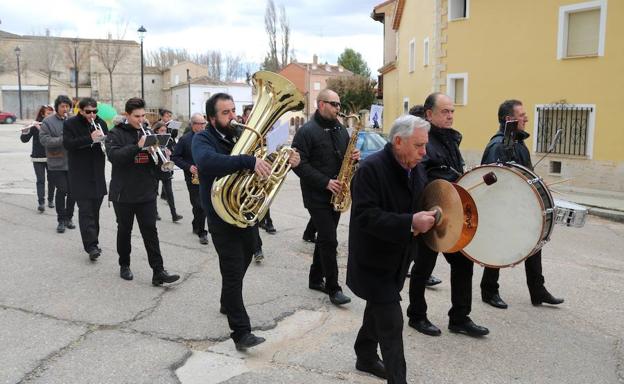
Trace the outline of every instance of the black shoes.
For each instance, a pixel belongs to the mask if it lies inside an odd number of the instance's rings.
[[[178,280],[180,277],[179,275],[173,274],[170,275],[167,271],[163,270],[156,272],[154,272],[152,280],[152,285],[156,286],[160,286],[164,283],[172,283]]]
[[[203,235],[199,235],[199,240],[200,244],[201,244],[205,245],[209,243],[208,239],[206,234],[201,234]]]
[[[251,333],[247,333],[237,341],[235,341],[235,346],[238,351],[245,351],[249,348],[256,346],[264,342],[266,338],[258,337],[256,336]]]
[[[329,295],[331,303],[338,306],[346,304],[351,302],[351,299],[347,296],[340,290],[339,290],[330,295]]]
[[[386,369],[384,363],[379,359],[373,362],[369,362],[362,360],[358,358],[355,366],[357,370],[369,373],[373,375],[383,379],[387,379]]]
[[[268,233],[271,234],[275,234],[276,232],[276,230],[273,225],[272,221],[268,220],[264,220],[259,223],[259,227],[263,229]]]
[[[161,219],[160,215],[157,213],[156,216],[156,221],[160,221]]]
[[[442,280],[432,275],[431,274],[425,283],[425,286],[429,287],[437,285],[441,283],[442,281]]]
[[[56,229],[57,233],[64,233],[65,231],[65,223],[63,222],[59,222]]]
[[[259,249],[259,250],[253,253],[253,258],[256,263],[260,263],[264,258],[263,252],[262,249]]]
[[[100,249],[96,247],[97,248],[92,249],[88,252],[89,258],[92,261],[96,261],[99,257],[101,255],[101,251]]]
[[[75,229],[76,227],[71,219],[65,221],[65,227],[68,229]]]
[[[38,206],[37,210],[41,213],[43,213],[45,210],[45,205],[43,203],[39,203],[41,204],[38,204]]]
[[[553,305],[557,305],[563,303],[564,299],[560,298],[556,298],[551,295],[548,291],[544,290],[541,294],[535,297],[531,297],[531,301],[534,306],[538,306],[544,303]]]
[[[508,308],[508,304],[504,302],[498,293],[492,295],[488,295],[482,294],[482,301],[492,306],[497,308],[504,309]]]
[[[319,282],[321,283],[314,283],[310,282],[309,285],[309,289],[319,291],[323,293],[327,293],[324,281]]]
[[[477,325],[469,318],[466,322],[459,324],[455,324],[449,323],[448,329],[454,333],[459,333],[474,337],[480,337],[489,334],[489,330],[485,327]]]
[[[48,207],[50,208],[54,208],[55,206],[54,202],[52,201],[48,201]]]
[[[315,243],[316,242],[316,238],[314,234],[311,234],[304,232],[302,238],[305,242]]]
[[[120,277],[125,280],[129,280],[127,281],[133,280],[133,274],[131,271],[129,266],[120,266]]]
[[[419,332],[431,336],[437,336],[441,335],[441,330],[436,326],[432,324],[427,318],[420,320],[414,320],[410,319],[408,323],[409,326],[415,329]]]
[[[173,222],[177,222],[181,220],[182,218],[183,220],[183,216],[181,215],[176,214],[172,216],[172,220]]]

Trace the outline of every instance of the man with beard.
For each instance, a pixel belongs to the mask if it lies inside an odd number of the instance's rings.
[[[213,243],[218,255],[222,284],[220,303],[220,312],[227,316],[232,338],[237,350],[244,351],[261,343],[266,340],[251,333],[250,320],[244,305],[242,293],[243,280],[254,251],[254,227],[241,228],[227,223],[220,218],[213,207],[211,199],[211,190],[215,179],[244,170],[251,170],[261,177],[270,177],[271,167],[265,160],[246,154],[230,155],[235,143],[240,136],[240,132],[230,126],[230,122],[236,118],[235,104],[231,96],[224,93],[216,93],[206,101],[206,115],[208,119],[207,129],[194,135],[192,143],[192,154],[199,172],[201,201],[208,220],[208,227]],[[289,161],[294,168],[299,164],[299,156],[296,151]]]
[[[340,193],[343,186],[337,178],[345,155],[359,161],[360,151],[354,148],[353,153],[346,153],[349,141],[349,135],[345,127],[341,125],[337,118],[341,108],[340,98],[337,93],[329,89],[323,89],[317,97],[317,110],[312,118],[298,130],[293,139],[292,145],[301,152],[301,165],[293,171],[299,176],[304,205],[308,209],[313,223],[318,230],[309,277],[309,288],[328,294],[331,302],[335,305],[344,305],[352,300],[343,293],[338,281],[337,250],[337,227],[341,213],[335,211],[331,203],[332,195]]]
[[[106,123],[97,116],[97,101],[91,98],[83,98],[78,104],[78,114],[65,121],[63,131],[63,144],[68,153],[69,177],[70,189],[79,209],[79,226],[84,249],[88,254],[91,261],[95,261],[100,256],[101,252],[99,245],[99,220],[100,208],[104,197],[107,193],[105,175],[105,155],[102,147],[105,136],[108,132]]]
[[[427,172],[428,180],[442,179],[451,182],[456,181],[463,173],[464,162],[459,147],[462,137],[460,133],[452,128],[453,124],[454,104],[452,99],[446,95],[439,93],[433,93],[426,98],[424,105],[424,113],[431,126],[425,157],[422,162]],[[465,334],[475,337],[487,335],[490,330],[474,323],[469,316],[471,310],[473,262],[458,252],[453,253],[443,253],[451,268],[451,300],[452,306],[448,313],[449,317],[448,329],[452,332]],[[441,334],[441,330],[427,319],[427,305],[425,299],[425,290],[426,282],[434,269],[438,253],[430,249],[422,242],[415,260],[411,272],[409,295],[410,301],[407,311],[409,319],[409,325],[425,335],[436,336]]]

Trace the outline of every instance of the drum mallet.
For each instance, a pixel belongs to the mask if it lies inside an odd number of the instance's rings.
[[[468,188],[465,189],[468,191],[470,191],[483,184],[490,185],[491,185],[497,182],[497,177],[495,173],[493,172],[489,172],[485,174],[484,174],[482,178],[484,180]]]

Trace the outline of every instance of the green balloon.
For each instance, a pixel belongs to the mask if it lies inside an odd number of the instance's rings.
[[[104,103],[99,103],[97,104],[97,108],[98,110],[97,115],[102,119],[110,126],[112,122],[112,119],[118,114],[116,110],[112,105]]]

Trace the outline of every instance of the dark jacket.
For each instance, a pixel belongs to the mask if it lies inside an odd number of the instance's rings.
[[[173,178],[173,171],[163,171],[159,169],[161,171],[156,173],[158,179],[161,180],[168,180]],[[170,138],[166,146],[160,146],[160,147],[162,154],[166,156],[165,151],[165,149],[169,150],[171,154],[173,154],[175,145],[174,140]]]
[[[65,118],[60,117],[56,114],[53,114],[43,119],[39,133],[40,142],[46,150],[47,164],[49,171],[68,171],[67,152],[63,145],[63,130]]]
[[[105,156],[102,151],[100,143],[94,143],[90,135],[93,129],[88,120],[79,114],[66,120],[63,127],[63,145],[67,151],[68,157],[68,171],[70,187],[73,199],[78,200],[93,199],[100,198],[107,194],[105,175]],[[97,116],[95,122],[100,125],[105,135],[109,132],[106,123]]]
[[[195,134],[193,131],[189,131],[181,137],[176,145],[173,153],[171,159],[178,167],[184,171],[185,181],[188,183],[190,183],[192,179],[192,175],[190,171],[190,167],[195,164],[192,154],[192,144],[193,138]]]
[[[114,127],[106,137],[106,154],[112,165],[111,178],[109,190],[109,200],[114,202],[131,203],[139,203],[148,202],[156,199],[158,182],[157,177],[157,172],[161,172],[158,164],[155,163],[149,152],[136,146],[142,134],[141,130],[137,130],[128,124],[124,123]]]
[[[39,129],[34,126],[32,126],[27,134],[21,133],[20,139],[23,143],[27,143],[32,137],[32,149],[30,157],[34,159],[46,159],[46,153],[45,149],[41,143],[39,137]]]
[[[332,195],[330,191],[326,189],[328,182],[338,176],[349,141],[349,135],[346,129],[337,121],[328,121],[322,118],[317,111],[312,119],[311,119],[298,130],[293,139],[292,146],[299,151],[301,159],[300,164],[292,170],[299,176],[304,205],[307,208],[329,208]]]
[[[456,181],[463,173],[463,169],[465,164],[459,148],[462,138],[462,134],[453,129],[435,127],[432,123],[429,135],[429,141],[426,147],[426,155],[422,162],[427,172],[429,180],[442,179],[452,182]]]
[[[523,131],[516,132],[513,140],[512,147],[509,151],[504,148],[504,132],[501,128],[490,140],[490,141],[486,147],[480,164],[488,164],[500,162],[502,163],[509,162],[515,162],[532,170],[533,168],[529,150],[523,141],[531,135]]]
[[[216,214],[211,201],[211,191],[213,183],[216,178],[228,175],[245,169],[253,171],[255,167],[255,157],[247,154],[235,155],[230,155],[234,144],[223,137],[214,127],[209,124],[206,130],[193,135],[191,150],[194,161],[199,171],[200,185],[200,195],[203,209],[206,214],[209,228],[213,228],[216,226],[224,226],[231,227],[231,225],[225,222]]]
[[[392,151],[392,145],[388,142],[383,150],[375,153],[364,160],[355,173],[351,185],[352,203],[349,230],[349,252],[347,268],[347,285],[360,298],[377,303],[396,302],[400,300],[400,292],[403,286],[408,266],[417,248],[418,239],[413,236],[411,226],[413,213],[422,210],[419,201],[427,179],[424,167],[420,163],[408,173],[396,160]]]

